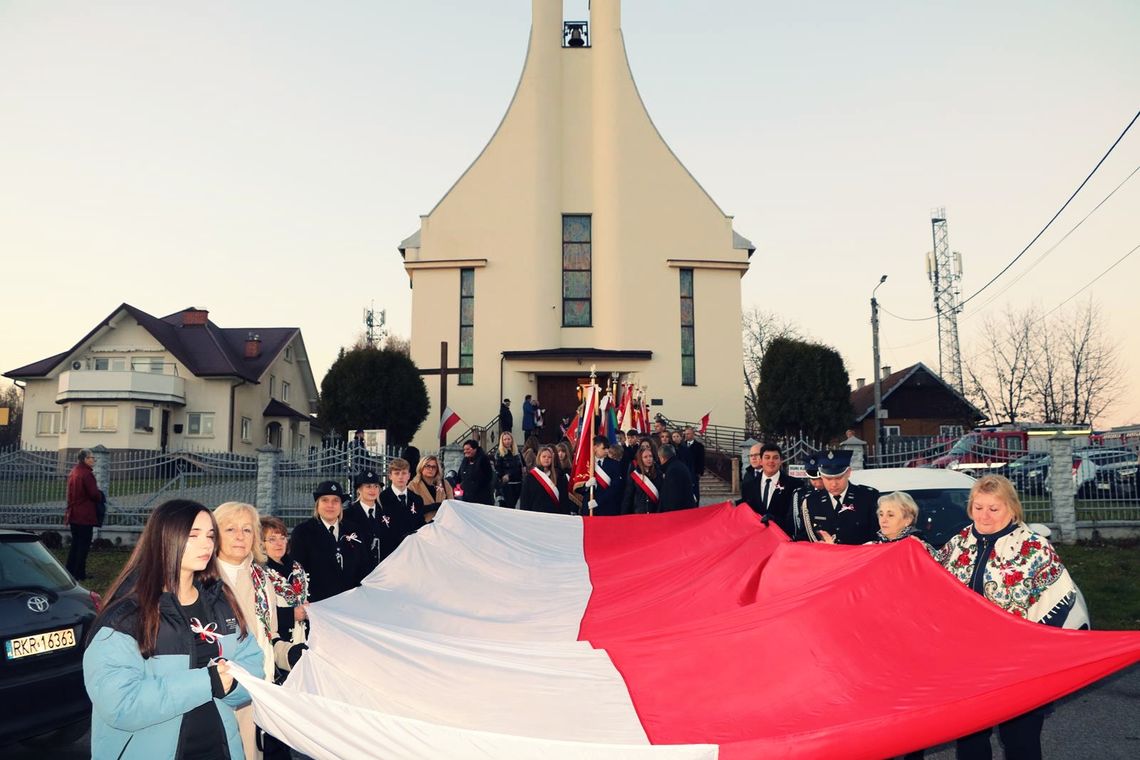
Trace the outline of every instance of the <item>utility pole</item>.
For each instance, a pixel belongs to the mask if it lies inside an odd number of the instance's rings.
[[[945,209],[940,207],[931,212],[933,251],[927,255],[927,273],[933,289],[933,300],[936,313],[939,344],[939,371],[943,380],[960,392],[964,392],[963,374],[958,336],[957,317],[961,310],[959,303],[960,291],[959,284],[962,274],[961,254],[950,250],[948,239],[948,227]]]
[[[887,275],[883,274],[873,290],[870,302],[871,306],[871,321],[873,341],[874,385],[874,428],[875,436],[873,453],[877,464],[881,450],[881,371],[879,341],[879,308],[875,294],[877,290],[887,279]]]

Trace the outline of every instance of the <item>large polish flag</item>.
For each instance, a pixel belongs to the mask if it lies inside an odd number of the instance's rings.
[[[763,526],[751,509],[725,504],[672,513],[586,519],[448,501],[431,523],[406,541],[357,588],[311,606],[311,647],[282,687],[238,674],[252,695],[259,725],[315,758],[538,758],[542,760],[652,758],[882,758],[941,743],[992,725],[1063,696],[1140,659],[1140,633],[1061,630],[1017,619],[965,588],[933,561],[917,541],[854,547],[790,543],[776,525]]]

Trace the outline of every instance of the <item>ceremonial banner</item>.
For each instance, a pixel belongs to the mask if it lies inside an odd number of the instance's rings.
[[[540,758],[544,760],[642,758],[884,758],[954,739],[1045,704],[1140,659],[1140,632],[1065,631],[1027,622],[999,609],[952,578],[915,540],[857,547],[790,543],[776,525],[763,526],[753,510],[728,504],[674,512],[590,520],[447,501],[432,522],[404,541],[358,588],[310,606],[311,645],[283,687],[238,676],[251,692],[259,723],[306,755],[318,758]]]

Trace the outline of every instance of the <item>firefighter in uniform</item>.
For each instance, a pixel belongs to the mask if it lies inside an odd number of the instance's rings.
[[[879,492],[869,487],[850,483],[850,451],[841,450],[822,453],[818,460],[819,473],[824,487],[815,491],[801,502],[802,536],[797,537],[803,540],[850,545],[860,545],[874,539],[878,526],[876,511]]]

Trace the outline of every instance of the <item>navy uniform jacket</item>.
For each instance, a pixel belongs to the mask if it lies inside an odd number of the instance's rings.
[[[361,579],[368,575],[373,569],[396,549],[402,540],[424,524],[423,517],[424,506],[422,498],[408,490],[408,507],[401,505],[391,488],[387,487],[381,491],[372,519],[368,518],[365,507],[359,501],[355,501],[346,508],[346,520],[360,532],[368,550],[368,557],[361,567]]]
[[[766,509],[763,500],[763,471],[750,468],[741,482],[741,500],[736,503],[746,503],[759,515],[771,514],[772,518],[789,536],[793,535],[793,517],[794,493],[804,486],[807,482],[781,471],[773,484]]]
[[[610,478],[611,486],[603,488],[599,479],[599,483],[594,490],[594,498],[597,502],[597,506],[594,512],[594,516],[616,516],[621,514],[625,483],[622,467],[618,461],[606,457],[601,460],[600,466]],[[578,491],[583,495],[582,515],[588,515],[589,488],[579,487]],[[596,467],[599,465],[595,460]]]
[[[290,554],[302,567],[309,576],[310,601],[316,602],[355,587],[366,573],[360,572],[370,562],[369,547],[355,522],[343,519],[338,527],[339,535],[335,540],[319,517],[314,517],[294,527],[290,540]],[[347,538],[355,533],[356,541]]]
[[[692,491],[692,478],[688,469],[682,461],[675,456],[662,466],[662,481],[659,485],[660,497],[659,511],[664,512],[692,508],[697,506]]]
[[[802,535],[795,537],[799,540],[821,541],[820,531],[826,531],[836,539],[836,544],[859,545],[874,539],[878,530],[877,505],[879,493],[875,488],[849,483],[843,498],[841,510],[837,511],[833,499],[825,488],[811,493],[800,508],[804,511]]]

